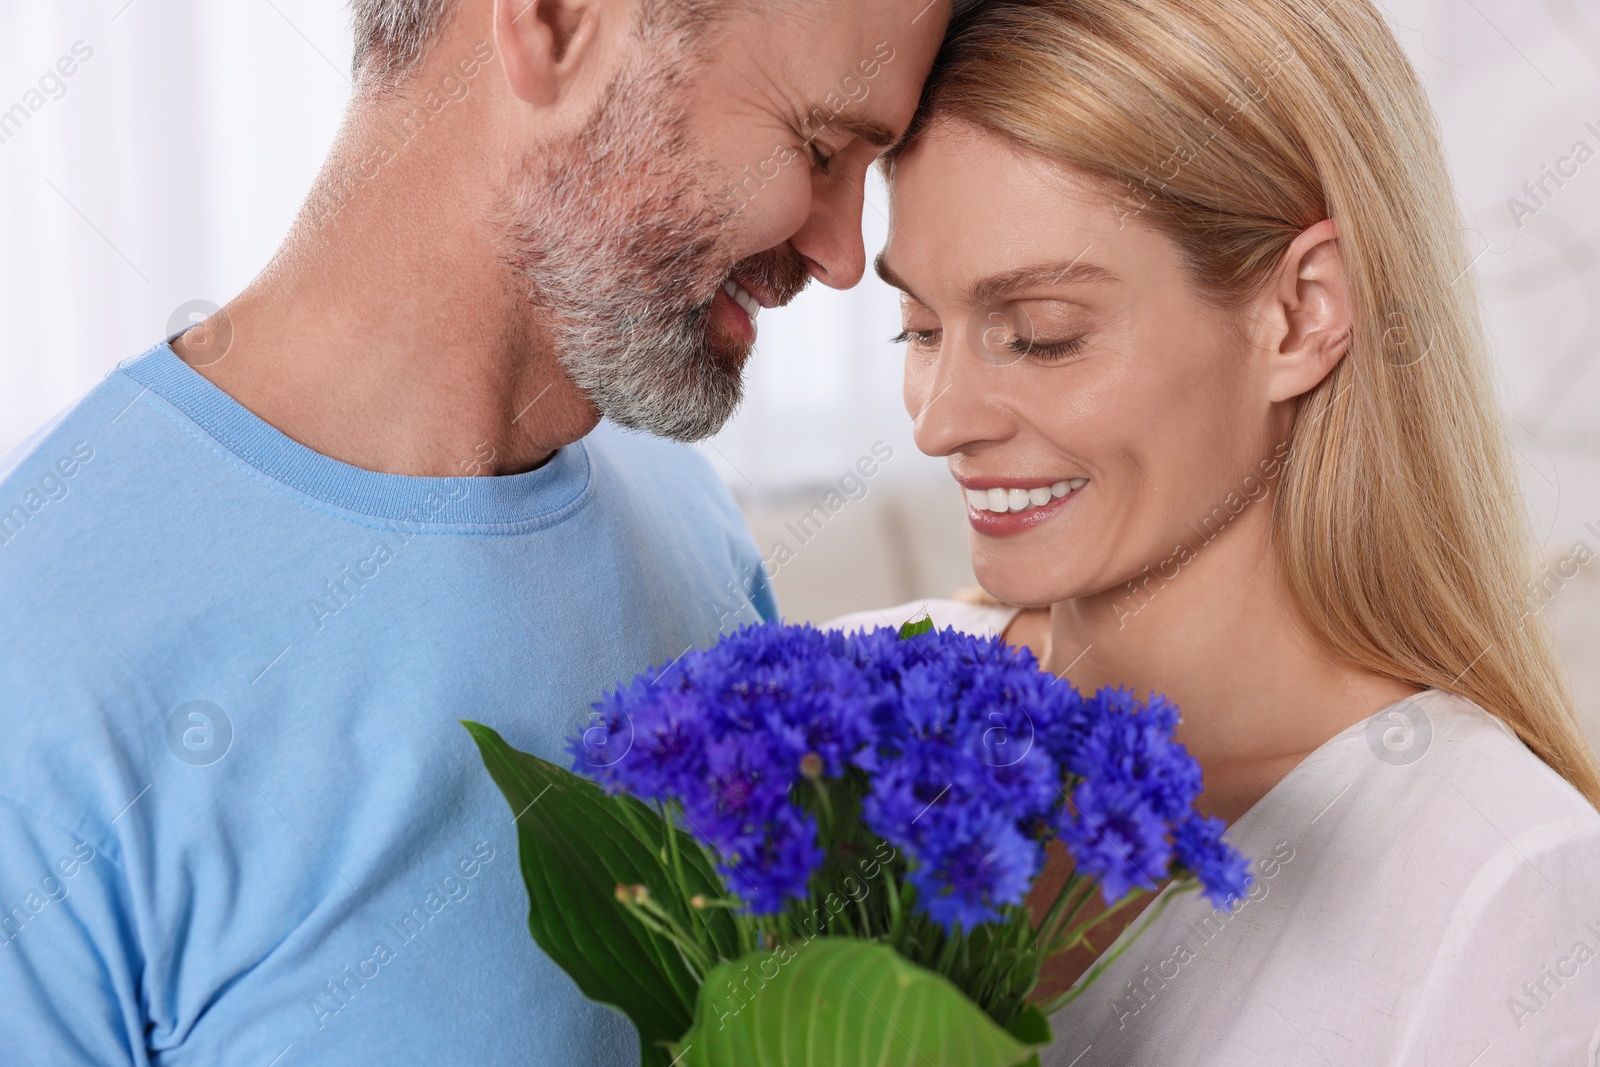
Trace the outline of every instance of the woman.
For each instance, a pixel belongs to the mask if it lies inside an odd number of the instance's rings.
[[[1180,736],[1205,770],[1205,805],[1254,863],[1255,886],[1231,913],[1181,896],[1055,1022],[1048,1064],[1589,1063],[1600,1037],[1600,777],[1580,732],[1544,622],[1523,597],[1532,557],[1497,415],[1461,229],[1430,111],[1416,76],[1370,0],[998,0],[951,30],[910,136],[888,162],[893,219],[878,272],[903,292],[906,401],[920,449],[945,458],[968,501],[975,574],[999,605],[930,604],[936,623],[1005,634],[1084,690],[1119,684],[1171,696],[1185,714]],[[1100,942],[1048,977],[1064,989],[1108,946]],[[919,606],[840,621],[842,625],[900,622]]]

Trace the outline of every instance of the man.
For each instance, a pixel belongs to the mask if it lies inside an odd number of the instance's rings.
[[[0,660],[0,1064],[623,1064],[637,1062],[637,1037],[622,1016],[587,1001],[529,939],[513,822],[457,719],[484,720],[518,746],[556,760],[605,688],[774,609],[747,532],[708,468],[682,446],[597,424],[600,419],[682,441],[711,434],[734,410],[759,307],[785,303],[811,278],[846,288],[862,275],[861,186],[868,163],[906,128],[951,9],[943,0],[355,0],[357,92],[327,164],[283,248],[253,285],[203,324],[129,361],[0,466],[0,598],[10,618]]]

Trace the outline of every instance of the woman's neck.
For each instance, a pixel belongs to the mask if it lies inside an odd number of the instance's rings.
[[[1141,699],[1158,692],[1178,704],[1182,721],[1177,735],[1203,768],[1206,789],[1200,808],[1231,823],[1323,742],[1382,708],[1420,691],[1416,687],[1370,672],[1338,656],[1318,638],[1287,587],[1269,543],[1270,508],[1251,508],[1214,540],[1193,551],[1184,563],[1104,594],[1060,602],[1050,608],[1047,637],[1036,618],[1031,642],[1047,667],[1087,693],[1107,684],[1132,687]],[[1026,638],[1031,625],[1020,619],[1015,636]]]

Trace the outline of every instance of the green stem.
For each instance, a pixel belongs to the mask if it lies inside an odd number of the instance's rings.
[[[1060,952],[1069,950],[1081,941],[1085,941],[1089,932],[1149,893],[1146,889],[1137,888],[1131,891],[1115,904],[1080,926],[1062,932],[1048,944],[1045,953],[1046,958]]]
[[[867,893],[854,899],[857,911],[861,919],[860,931],[862,937],[871,938],[873,934],[871,916],[866,905]]]
[[[698,984],[703,982],[705,973],[709,971],[711,964],[701,948],[683,934],[674,923],[661,921],[657,916],[666,914],[657,907],[654,915],[647,911],[645,906],[630,903],[625,905],[639,924],[668,940],[676,949]]]
[[[816,791],[824,818],[825,833],[824,838],[830,837],[834,829],[834,821],[833,812],[827,790],[820,776],[810,779]]]
[[[860,932],[855,929],[851,920],[848,907],[842,907],[836,915],[827,909],[824,903],[824,912],[828,917],[828,933],[835,936],[858,937]]]
[[[638,906],[653,914],[661,922],[667,925],[689,950],[693,952],[702,965],[702,971],[709,971],[713,962],[709,953],[703,945],[699,943],[693,935],[680,924],[679,920],[652,898],[648,898]]]
[[[1090,878],[1075,902],[1051,929],[1040,947],[1042,957],[1047,957],[1053,953],[1052,947],[1059,941],[1062,931],[1068,928],[1086,904],[1099,891],[1099,884]]]
[[[940,974],[948,977],[955,962],[957,951],[959,947],[958,942],[964,942],[965,938],[945,935],[945,942],[941,950],[935,969]]]
[[[1072,892],[1083,877],[1074,871],[1063,884],[1047,912],[1035,929],[1035,945],[1043,945],[1048,939],[1047,935],[1053,931]]]
[[[688,885],[682,862],[678,838],[678,830],[671,816],[671,808],[664,800],[660,806],[666,840],[680,899],[686,904],[692,894]],[[700,927],[703,934],[706,930],[706,920],[704,916],[695,916],[694,920]],[[696,911],[692,908],[688,908],[691,913]]]
[[[1155,905],[1144,918],[1134,933],[1119,944],[1103,959],[1098,961],[1070,988],[1040,1008],[1048,1016],[1071,1003],[1126,951],[1160,916],[1178,894],[1198,884],[1191,878],[1170,887],[1172,891],[1156,901]]]
[[[703,897],[702,909],[721,908],[732,910],[737,910],[740,906],[738,902],[732,899],[726,898],[717,898]]]
[[[669,806],[663,801],[657,806],[665,833],[666,851],[663,855],[664,860],[670,854],[680,900],[688,912],[692,914],[691,922],[699,926],[703,935],[707,933],[705,916],[693,915],[695,909],[687,906],[688,896],[686,881],[677,848],[677,832],[671,818]],[[630,828],[641,842],[648,842],[651,837],[639,820],[632,804],[623,796],[617,804]],[[698,942],[691,938],[688,942],[697,954],[704,956],[704,951]],[[631,906],[627,909],[642,921],[642,915],[636,907]],[[671,936],[665,931],[658,931],[665,936]]]
[[[886,864],[882,867],[890,915],[890,925],[888,935],[888,943],[898,951],[902,950],[901,938],[904,928],[904,914],[901,905],[899,890],[892,872]]]

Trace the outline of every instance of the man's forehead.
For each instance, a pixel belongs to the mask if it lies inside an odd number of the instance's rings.
[[[926,0],[909,3],[887,0],[858,4],[837,0],[824,6],[837,11],[863,9],[873,12],[873,19],[847,20],[849,25],[818,25],[814,48],[791,50],[782,65],[790,73],[792,98],[811,119],[810,124],[855,137],[881,150],[897,142],[920,93],[921,83],[939,43],[946,20],[949,0],[936,0],[930,8]]]
[[[835,78],[864,69],[904,67],[907,52],[921,65],[932,59],[947,24],[951,0],[826,0],[801,0],[770,7],[751,5],[750,28],[769,35],[781,53],[782,66],[797,75],[818,74]]]

